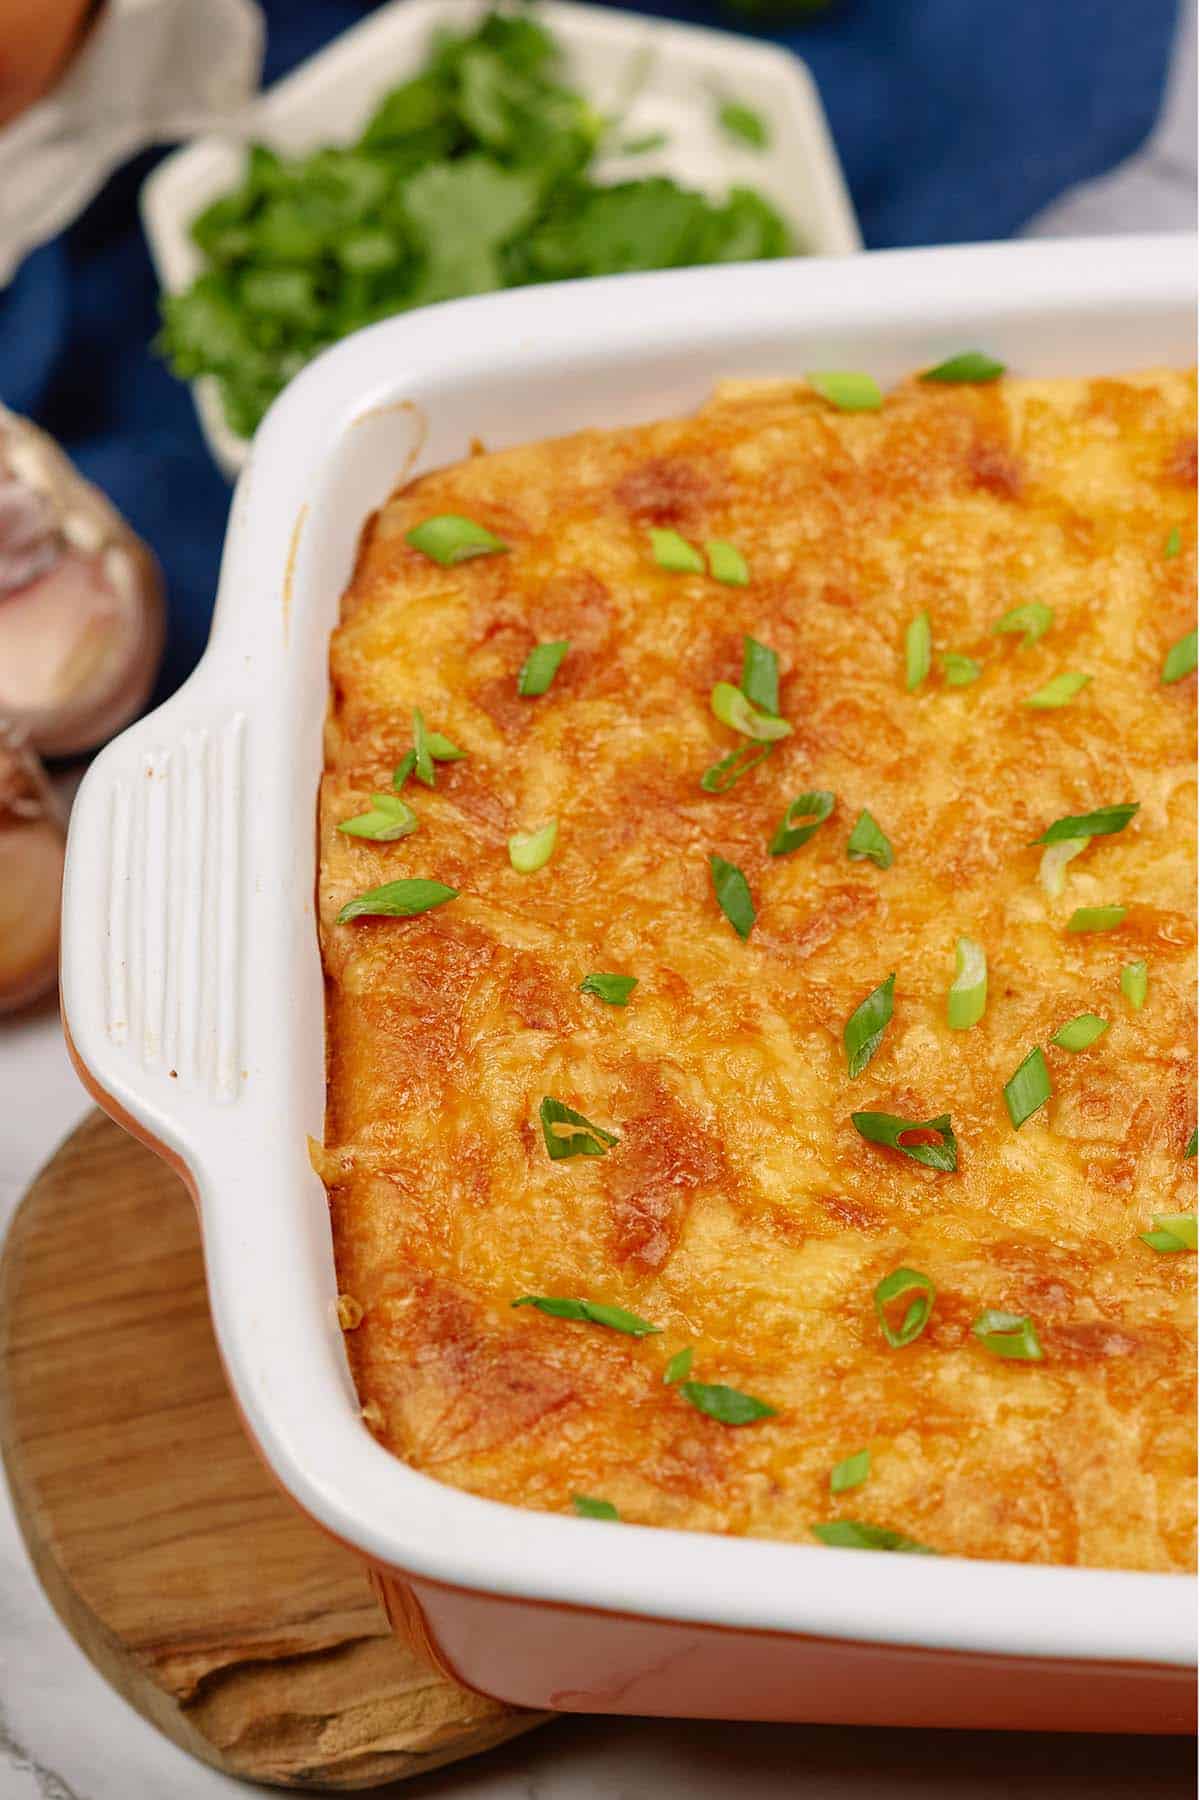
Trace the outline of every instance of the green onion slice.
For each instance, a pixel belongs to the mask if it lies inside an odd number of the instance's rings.
[[[1165,542],[1163,552],[1164,558],[1171,559],[1176,557],[1181,553],[1182,539],[1180,530],[1177,525],[1171,529]]]
[[[1113,835],[1123,830],[1140,808],[1140,803],[1134,802],[1104,807],[1085,815],[1067,816],[1057,819],[1039,838],[1032,840],[1030,848],[1040,845],[1053,845],[1060,842],[1106,835]]]
[[[772,742],[791,735],[793,728],[789,722],[759,710],[740,689],[727,682],[718,682],[711,692],[711,709],[719,721],[755,741]]]
[[[863,808],[851,832],[847,845],[847,855],[850,860],[871,860],[881,869],[889,869],[893,860],[893,846],[868,810]]]
[[[592,973],[585,976],[578,991],[595,995],[608,1004],[620,1007],[626,1006],[634,989],[638,984],[638,977],[609,973]]]
[[[1154,1231],[1139,1234],[1142,1241],[1160,1253],[1196,1252],[1197,1248],[1197,1216],[1195,1211],[1170,1215],[1153,1215]]]
[[[469,754],[455,745],[441,733],[436,731],[426,731],[425,738],[428,751],[435,762],[465,760]]]
[[[697,1410],[723,1424],[734,1426],[744,1425],[776,1414],[777,1409],[762,1400],[721,1384],[710,1385],[688,1380],[680,1384],[679,1391]]]
[[[709,572],[714,579],[726,585],[745,586],[750,582],[750,572],[746,560],[736,546],[724,540],[709,540],[704,547],[708,561]]]
[[[1109,1028],[1109,1022],[1094,1014],[1084,1013],[1067,1022],[1051,1037],[1050,1042],[1069,1051],[1077,1053],[1087,1048],[1101,1037]]]
[[[770,133],[767,124],[757,111],[744,104],[732,100],[719,103],[717,116],[719,124],[726,134],[757,150],[765,150],[770,144]]]
[[[1004,1086],[1004,1097],[1013,1128],[1018,1129],[1052,1096],[1052,1087],[1043,1052],[1040,1047],[1034,1046]]]
[[[994,634],[1018,634],[1022,636],[1023,647],[1028,648],[1034,644],[1049,631],[1054,622],[1054,613],[1050,607],[1040,602],[1028,602],[1006,612],[992,627]]]
[[[967,351],[953,356],[920,375],[921,381],[954,384],[970,383],[975,384],[992,382],[1004,374],[1007,366],[980,351]]]
[[[619,1521],[620,1516],[615,1506],[607,1500],[573,1492],[571,1499],[572,1505],[576,1514],[586,1518],[610,1521]]]
[[[398,794],[402,791],[408,779],[414,772],[416,759],[414,750],[409,749],[394,770],[392,781],[393,790]]]
[[[778,686],[779,678],[778,656],[775,651],[747,635],[743,639],[743,667],[741,690],[746,699],[763,712],[777,716],[779,712]]]
[[[837,800],[834,793],[827,790],[816,790],[799,795],[789,805],[769,844],[769,855],[776,856],[787,854],[807,843],[823,823],[832,813]],[[801,825],[800,820],[810,821]]]
[[[435,881],[418,878],[406,878],[387,883],[369,890],[346,904],[336,917],[339,924],[362,916],[403,917],[416,916],[456,898],[459,891]]]
[[[693,1349],[689,1346],[675,1353],[666,1364],[663,1375],[663,1384],[673,1385],[684,1380],[690,1373],[693,1360]]]
[[[954,1172],[957,1167],[957,1146],[949,1114],[923,1121],[911,1120],[883,1113],[869,1112],[851,1113],[852,1122],[864,1140],[900,1151],[903,1155],[925,1166],[944,1172]]]
[[[925,1273],[906,1267],[899,1267],[879,1282],[874,1293],[874,1304],[885,1340],[893,1348],[902,1348],[916,1340],[924,1331],[929,1321],[936,1297],[936,1289],[931,1279]],[[893,1303],[906,1300],[906,1304],[899,1316]],[[897,1326],[891,1322],[898,1316],[900,1321]]]
[[[1197,1153],[1198,1131],[1194,1125],[1184,1152],[1185,1159],[1196,1157]]]
[[[538,871],[550,860],[556,844],[557,834],[557,820],[553,819],[533,834],[514,834],[508,838],[508,849],[511,865],[517,873],[528,874]]]
[[[879,385],[869,374],[855,371],[820,371],[807,373],[808,383],[816,393],[842,411],[879,411],[883,406],[883,397]]]
[[[927,678],[931,664],[931,625],[928,611],[921,613],[908,624],[905,636],[905,667],[907,691],[912,692]]]
[[[554,1098],[545,1096],[538,1110],[546,1147],[551,1160],[561,1160],[576,1156],[601,1157],[619,1141],[616,1135],[594,1124],[585,1117]],[[582,1128],[573,1132],[562,1132],[559,1127],[572,1126]]]
[[[668,134],[660,130],[648,132],[640,136],[627,140],[620,145],[620,154],[630,156],[641,155],[666,146],[670,141]]]
[[[741,746],[712,766],[701,776],[700,785],[704,791],[718,794],[726,792],[743,776],[769,755],[773,747],[770,743],[758,744],[752,742]]]
[[[659,1333],[661,1328],[618,1306],[565,1297],[525,1295],[511,1302],[513,1308],[531,1306],[552,1317],[600,1325],[634,1337],[642,1337]]]
[[[672,529],[652,529],[648,532],[654,561],[661,567],[673,572],[704,573],[705,565],[700,552],[677,532]]]
[[[941,664],[946,684],[952,687],[963,687],[972,684],[982,676],[982,665],[964,654],[953,652],[945,652],[941,658]]]
[[[1123,906],[1114,905],[1076,909],[1068,920],[1066,930],[1073,933],[1087,933],[1107,931],[1118,928],[1126,917],[1127,909]]]
[[[1057,709],[1066,705],[1088,685],[1092,678],[1089,674],[1075,671],[1058,674],[1023,702],[1026,706],[1041,710]]]
[[[830,1492],[835,1495],[848,1491],[862,1485],[868,1479],[871,1463],[871,1453],[867,1448],[846,1458],[834,1466],[830,1475]]]
[[[988,974],[986,952],[976,941],[964,936],[957,940],[955,949],[956,967],[955,977],[947,993],[947,1020],[950,1028],[960,1030],[972,1028],[983,1016],[987,1004]]]
[[[415,549],[443,566],[452,566],[473,558],[508,551],[509,546],[485,527],[467,517],[455,514],[433,516],[411,528],[406,534],[406,541]]]
[[[989,1308],[973,1320],[972,1331],[990,1353],[1005,1360],[1042,1361],[1044,1356],[1033,1321],[1026,1315],[1017,1315]]]
[[[894,972],[864,999],[846,1021],[843,1034],[850,1079],[857,1078],[868,1065],[878,1049],[886,1028],[892,1017],[895,976]]]
[[[1141,1010],[1145,1003],[1148,991],[1148,968],[1145,960],[1138,960],[1122,968],[1120,980],[1122,993],[1131,1009],[1135,1013]]]
[[[569,641],[538,643],[529,653],[524,662],[518,676],[518,694],[522,697],[537,697],[546,693],[570,647]]]
[[[755,922],[756,912],[745,876],[739,868],[714,854],[710,856],[710,869],[716,898],[722,911],[740,937],[746,940]]]
[[[413,722],[413,772],[418,780],[431,788],[435,782],[434,760],[428,743],[423,714],[419,709],[414,708],[412,716]]]
[[[1179,681],[1194,672],[1197,666],[1197,630],[1193,629],[1178,640],[1169,650],[1163,664],[1161,678],[1162,684],[1170,684]]]
[[[1065,888],[1066,876],[1066,865],[1085,850],[1090,842],[1090,838],[1063,839],[1050,845],[1044,850],[1039,867],[1039,881],[1048,895],[1053,898],[1060,897]]]
[[[370,797],[372,809],[339,823],[337,829],[346,834],[382,842],[390,842],[408,835],[417,829],[419,821],[416,814],[394,793],[373,793]]]
[[[812,1525],[811,1530],[820,1541],[830,1547],[885,1552],[927,1555],[937,1555],[941,1553],[894,1530],[856,1520],[842,1519]]]

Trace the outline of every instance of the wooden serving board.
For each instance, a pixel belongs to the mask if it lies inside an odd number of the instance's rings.
[[[316,1530],[276,1489],[247,1442],[225,1383],[209,1321],[197,1221],[184,1185],[164,1163],[97,1111],[68,1139],[36,1180],[14,1219],[0,1267],[0,1444],[27,1548],[58,1615],[96,1666],[129,1702],[184,1748],[233,1775],[282,1786],[346,1790],[413,1775],[492,1746],[540,1721],[452,1685],[390,1631],[359,1563]]]

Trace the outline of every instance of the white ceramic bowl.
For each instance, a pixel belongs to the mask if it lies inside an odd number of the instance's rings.
[[[724,33],[604,8],[542,0],[536,13],[563,47],[567,79],[603,110],[621,110],[632,79],[638,82],[621,138],[662,130],[670,137],[666,147],[637,157],[614,155],[597,165],[598,178],[612,181],[663,173],[718,198],[736,184],[757,187],[772,200],[810,254],[835,257],[861,249],[861,239],[815,85],[806,66],[787,50]],[[302,153],[324,143],[348,143],[358,135],[382,93],[420,68],[438,27],[464,28],[488,10],[487,0],[392,0],[258,98],[244,119],[245,130],[287,153]],[[143,185],[141,205],[148,243],[162,287],[180,292],[202,271],[203,258],[188,233],[195,214],[240,179],[245,145],[213,135],[165,158]],[[226,473],[237,474],[250,448],[226,423],[215,381],[207,377],[192,385],[201,424],[212,454]],[[765,153],[741,146],[714,125],[714,95],[749,101],[768,123],[772,140]]]
[[[72,815],[65,885],[62,994],[73,1050],[96,1096],[184,1170],[198,1200],[217,1338],[243,1418],[281,1484],[310,1515],[374,1565],[394,1618],[418,1619],[425,1639],[466,1682],[526,1704],[740,1716],[1131,1729],[1188,1729],[1196,1585],[1182,1576],[903,1557],[605,1524],[508,1507],[439,1484],[388,1454],[361,1424],[336,1318],[327,1198],[308,1161],[306,1136],[322,1136],[324,995],[314,913],[314,814],[327,695],[327,645],[364,520],[403,477],[462,457],[476,436],[492,448],[588,426],[613,427],[689,411],[721,376],[786,375],[814,367],[867,367],[885,382],[971,345],[986,348],[1019,372],[1109,372],[1193,358],[1195,245],[1184,239],[1143,239],[994,246],[696,270],[536,288],[448,304],[382,323],[334,347],[299,376],[266,418],[236,490],[211,643],[198,671],[172,699],[101,752],[85,778]]]

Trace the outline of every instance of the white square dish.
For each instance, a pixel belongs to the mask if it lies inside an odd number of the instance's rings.
[[[783,376],[814,367],[867,367],[884,382],[978,344],[1022,373],[1082,375],[1193,359],[1195,248],[1188,240],[1147,238],[977,247],[671,272],[488,295],[387,321],[336,346],[302,373],[266,417],[236,491],[210,648],[186,687],[102,752],[83,781],[71,823],[64,900],[62,987],[66,1024],[83,1076],[102,1103],[180,1167],[197,1198],[217,1337],[245,1423],[279,1481],[305,1511],[370,1564],[392,1616],[464,1683],[527,1706],[738,1717],[1091,1730],[1189,1730],[1194,1716],[1196,1583],[1185,1576],[903,1557],[593,1522],[504,1506],[439,1484],[389,1455],[362,1425],[338,1330],[326,1192],[309,1164],[305,1138],[322,1136],[324,992],[314,913],[314,814],[327,694],[327,643],[365,518],[403,478],[463,457],[475,437],[494,448],[590,426],[616,427],[691,410],[721,377]]]
[[[762,190],[786,218],[807,252],[822,256],[844,255],[862,248],[857,225],[816,87],[805,64],[788,51],[725,33],[562,0],[542,0],[536,14],[563,47],[567,78],[602,110],[619,104],[637,77],[622,136],[665,131],[667,145],[638,157],[613,155],[597,164],[598,179],[614,181],[663,173],[717,198],[739,183]],[[293,154],[355,138],[385,90],[418,71],[437,28],[464,29],[489,9],[485,0],[392,0],[262,95],[248,115],[247,129],[274,147]],[[178,293],[202,272],[204,258],[190,237],[190,223],[204,207],[238,181],[245,154],[243,144],[213,135],[166,157],[142,186],[141,208],[149,248],[164,290]],[[215,381],[205,377],[192,385],[203,432],[214,459],[232,476],[245,462],[250,445],[227,425]],[[750,99],[769,127],[771,142],[764,152],[741,146],[716,128],[714,97]]]

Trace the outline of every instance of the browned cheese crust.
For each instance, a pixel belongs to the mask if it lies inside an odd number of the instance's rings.
[[[319,902],[328,995],[329,1093],[325,1152],[340,1287],[365,1309],[346,1341],[368,1421],[391,1450],[444,1482],[529,1507],[568,1511],[575,1492],[608,1498],[630,1522],[809,1541],[812,1523],[846,1514],[967,1556],[1180,1571],[1193,1557],[1193,1256],[1157,1254],[1138,1239],[1154,1215],[1193,1208],[1194,678],[1161,684],[1164,653],[1191,626],[1196,547],[1194,380],[1159,371],[1117,379],[902,385],[877,413],[841,414],[800,383],[726,385],[696,417],[478,456],[405,487],[370,525],[332,644],[332,700],[321,802]],[[740,682],[745,633],[777,650],[790,737],[725,795],[702,792],[698,777],[739,742],[709,710],[715,681]],[[339,834],[409,748],[412,706],[470,755],[438,766],[436,788],[407,785],[420,830],[390,845]],[[1042,891],[1033,839],[1058,817],[1135,799],[1140,813],[1071,863],[1061,900]],[[960,1166],[942,1174],[861,1139],[849,1118],[858,1109],[954,1120]],[[881,1336],[872,1290],[898,1264],[927,1272],[938,1292],[929,1329],[898,1351]],[[511,551],[444,569],[406,544],[409,528],[437,513],[463,513],[501,535]],[[777,1415],[737,1429],[705,1417],[661,1377],[668,1356],[689,1344],[696,1378],[761,1396]],[[745,588],[655,566],[648,528],[739,545],[752,570]],[[449,883],[462,897],[418,918],[334,921],[345,901],[405,875]],[[553,1095],[620,1137],[607,1156],[550,1161],[537,1119],[542,1096]],[[895,1015],[877,1055],[857,1081],[848,1079],[842,1027],[859,1000],[895,970]],[[951,1032],[945,1005],[960,933],[987,948],[991,999],[980,1025]],[[511,1306],[524,1293],[616,1302],[663,1327],[645,1340]],[[970,1332],[987,1307],[1032,1317],[1046,1354],[1040,1365],[996,1360]],[[798,852],[772,859],[766,846],[789,800],[811,788],[836,792],[836,812]],[[1002,1088],[1032,1045],[1045,1045],[1054,1098],[1015,1132]],[[714,851],[746,872],[758,921],[743,943],[716,905],[707,860]],[[572,647],[544,698],[519,698],[516,675],[532,645],[550,639]],[[934,671],[915,694],[904,689],[904,629],[926,609],[933,623]],[[514,872],[505,840],[558,819],[557,851],[537,874]],[[866,806],[895,846],[893,867],[848,859],[846,838]],[[1006,610],[1034,599],[1053,607],[1054,625],[1035,645],[991,629]],[[1090,672],[1091,686],[1060,710],[1030,710],[1025,698],[1063,670]],[[1104,1037],[1077,1056],[1048,1044],[1062,1023],[1087,1010],[1112,1021]],[[577,991],[589,971],[635,974],[640,984],[624,1009]],[[830,1466],[864,1447],[874,1456],[867,1485],[832,1500]],[[1126,905],[1120,930],[1068,935],[1075,907]],[[1122,966],[1146,959],[1150,997],[1135,1015],[1119,991]],[[946,649],[977,658],[983,678],[956,689],[939,672]]]

